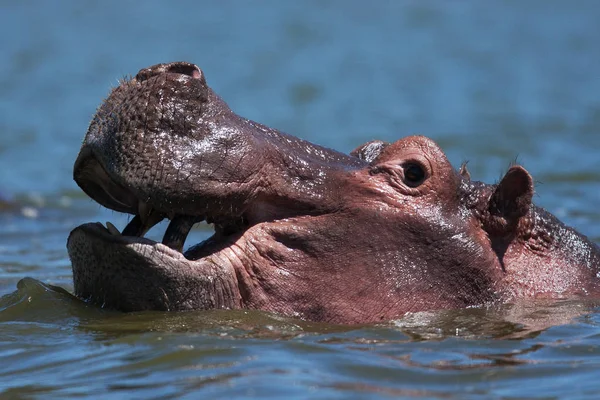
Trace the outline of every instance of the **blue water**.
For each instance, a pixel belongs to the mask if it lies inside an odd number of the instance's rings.
[[[221,1],[136,2],[48,1],[0,1],[0,291],[0,398],[174,398],[270,397],[323,398],[499,398],[594,399],[600,397],[600,311],[595,304],[574,301],[507,305],[490,308],[415,314],[389,324],[351,328],[307,323],[259,313],[225,312],[118,314],[87,306],[54,286],[72,291],[71,270],[64,245],[70,229],[84,222],[109,220],[122,229],[128,217],[103,209],[84,195],[72,181],[72,166],[93,111],[119,79],[155,63],[184,59],[202,67],[209,83],[237,113],[309,140],[347,152],[371,138],[391,141],[413,133],[423,133],[440,143],[455,166],[468,159],[473,179],[494,182],[516,158],[537,179],[535,201],[596,241],[600,241],[600,94],[600,4],[596,1],[349,1]],[[193,231],[187,244],[205,239],[211,229],[201,226]],[[160,225],[150,233],[159,238],[165,227]]]

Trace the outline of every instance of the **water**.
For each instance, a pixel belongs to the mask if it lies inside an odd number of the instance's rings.
[[[347,152],[370,139],[392,140],[418,131],[440,142],[455,166],[467,159],[473,178],[493,182],[517,158],[536,178],[536,201],[596,241],[600,241],[600,173],[597,153],[600,148],[600,46],[600,4],[594,1],[504,1],[492,2],[359,1],[233,2],[126,2],[38,1],[0,2],[0,296],[0,398],[199,398],[248,397],[373,398],[382,397],[473,399],[479,398],[594,399],[600,395],[600,307],[584,301],[527,302],[490,308],[421,313],[378,326],[347,327],[308,323],[255,312],[214,312],[121,314],[90,307],[72,298],[71,269],[64,245],[70,229],[86,221],[110,221],[122,229],[128,217],[103,209],[84,196],[71,179],[71,167],[94,109],[119,78],[160,61],[187,60],[201,65],[209,83],[238,113],[312,141]],[[193,231],[187,244],[203,240],[211,231],[203,225]],[[164,224],[150,232],[155,239],[165,230]]]

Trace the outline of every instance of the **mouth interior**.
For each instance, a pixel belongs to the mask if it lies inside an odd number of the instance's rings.
[[[130,190],[114,181],[98,161],[93,156],[77,162],[75,170],[75,180],[88,196],[106,208],[135,215],[121,232],[111,223],[107,221],[107,231],[116,236],[143,237],[153,227],[166,218],[170,220],[162,240],[162,244],[181,253],[188,259],[195,259],[210,253],[210,248],[214,248],[226,238],[242,232],[250,226],[245,216],[232,216],[230,220],[224,220],[220,217],[218,223],[209,215],[184,215],[160,211],[153,208],[151,204],[138,199]],[[215,234],[204,242],[195,245],[183,254],[183,247],[193,225],[203,221],[214,224]]]

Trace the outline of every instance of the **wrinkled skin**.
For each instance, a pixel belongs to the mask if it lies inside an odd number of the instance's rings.
[[[207,85],[201,69],[189,63],[169,63],[142,69],[135,78],[122,82],[101,105],[91,123],[73,171],[76,182],[91,198],[108,208],[135,216],[121,234],[111,224],[88,223],[74,229],[68,241],[77,297],[120,311],[231,308],[259,309],[316,321],[362,323],[393,319],[409,312],[445,308],[458,308],[524,297],[556,297],[598,295],[600,260],[597,246],[532,203],[533,179],[523,167],[513,165],[497,186],[471,181],[465,166],[456,172],[440,148],[431,140],[417,135],[392,143],[370,142],[345,155],[296,138],[235,115]],[[210,239],[181,252],[191,225],[202,220],[215,224],[215,234]],[[142,237],[149,228],[166,217],[171,220],[161,244]]]

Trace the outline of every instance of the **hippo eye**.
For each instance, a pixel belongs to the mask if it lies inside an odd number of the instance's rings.
[[[404,180],[406,184],[411,187],[416,187],[423,183],[425,179],[426,175],[424,168],[420,164],[413,162],[409,162],[403,165],[404,173]]]

